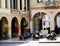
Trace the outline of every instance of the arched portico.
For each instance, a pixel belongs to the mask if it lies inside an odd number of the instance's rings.
[[[54,18],[54,28],[56,33],[59,34],[60,33],[59,29],[60,31],[60,12],[58,12]]]
[[[28,24],[27,21],[25,17],[22,17],[21,22],[21,36],[25,31],[25,30]]]
[[[45,19],[43,18],[47,16],[46,15],[48,16],[46,13],[42,12],[41,13],[39,12],[37,13],[33,16],[32,24],[33,23],[32,25],[33,29],[33,33],[35,31],[39,31],[43,30],[44,26],[45,26],[47,26],[43,24],[46,23],[48,23],[49,28],[48,26],[49,30],[50,32],[50,24],[49,17],[47,17],[48,21],[46,22],[47,21],[43,21],[43,19],[46,20],[46,17]],[[47,28],[48,27],[46,27],[46,28]]]
[[[8,21],[6,17],[2,17],[0,21],[0,29],[1,33],[0,31],[1,37],[3,39],[8,39],[9,35],[8,37]]]
[[[19,23],[18,25],[18,19],[15,17],[13,17],[11,24],[11,34],[12,38],[17,37],[19,32],[19,27],[18,29],[19,25],[18,27]]]

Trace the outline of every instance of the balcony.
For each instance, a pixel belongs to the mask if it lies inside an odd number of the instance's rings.
[[[11,9],[11,14],[19,14],[21,12],[19,10],[15,9]]]
[[[28,15],[30,13],[28,11],[24,11],[15,9],[11,9],[11,14],[18,15],[16,14],[20,15],[18,14],[23,15]]]
[[[20,11],[20,14],[25,15],[29,15],[29,11]]]
[[[48,2],[45,2],[46,7],[58,7],[59,6],[59,2],[58,1],[50,2],[46,1]]]
[[[29,15],[29,11],[24,11],[16,9],[12,9],[0,8],[0,15],[11,15],[9,14],[18,15],[27,15],[28,16]]]

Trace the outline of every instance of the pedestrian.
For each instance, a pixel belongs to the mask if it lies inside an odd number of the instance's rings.
[[[18,32],[18,27],[16,25],[15,30],[16,34],[18,34],[19,30]]]

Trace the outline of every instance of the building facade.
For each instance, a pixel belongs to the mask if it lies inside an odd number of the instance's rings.
[[[11,38],[14,36],[12,35],[16,35],[20,36],[21,34],[21,32],[25,32],[20,30],[22,29],[22,27],[21,29],[22,25],[28,23],[28,24],[25,28],[25,29],[29,29],[29,9],[28,5],[29,6],[28,2],[30,1],[26,0],[0,0],[0,36],[1,40],[3,36],[4,38],[4,36],[7,32],[8,37]],[[24,22],[25,20],[25,23]],[[6,36],[5,35],[5,37],[6,37]],[[22,24],[22,23],[23,23],[23,24]]]
[[[60,21],[60,2],[59,4],[60,0],[0,0],[0,37],[3,37],[4,35],[3,36],[4,32],[9,32],[7,33],[10,39],[11,38],[12,38],[14,34],[15,36],[15,34],[19,36],[25,32],[25,30],[24,32],[25,29],[29,29],[32,34],[34,31],[46,30],[47,29],[51,31],[54,30],[57,25],[59,29],[60,27],[60,23],[59,25]],[[21,25],[26,25],[24,24],[28,24],[24,27],[23,26]],[[24,29],[23,31],[23,27]],[[18,31],[15,31],[16,30]]]
[[[43,29],[49,28],[50,31],[54,30],[57,24],[58,28],[60,28],[60,23],[59,25],[60,21],[59,17],[60,15],[60,2],[59,4],[60,0],[31,0],[33,1],[30,0],[30,16],[31,20],[30,22],[31,26],[30,24],[31,29],[30,27],[32,33],[33,32],[36,30],[40,30],[38,31],[43,30],[45,30]]]

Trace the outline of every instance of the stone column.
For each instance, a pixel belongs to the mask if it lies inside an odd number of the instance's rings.
[[[50,17],[50,30],[54,30],[54,18],[52,17]]]
[[[20,0],[18,0],[18,10],[20,10]]]
[[[2,8],[5,8],[5,0],[1,0],[1,4]]]
[[[50,22],[50,31],[54,30],[54,12],[52,11],[49,12]]]
[[[24,0],[22,0],[22,9],[24,12]]]
[[[20,36],[21,35],[21,31],[20,28],[21,30],[20,26],[21,27],[19,23],[18,27],[19,31],[18,35]],[[20,23],[20,22],[21,21],[17,22]]]
[[[22,26],[18,25],[19,31],[18,35],[20,36],[21,34],[21,27]]]
[[[11,37],[11,20],[8,24],[8,33],[10,39]]]
[[[32,34],[34,30],[33,25],[33,21],[30,21],[30,28]]]
[[[19,18],[18,20],[18,24],[19,32],[18,34],[20,37],[21,33],[21,23]]]
[[[11,6],[10,1],[11,0],[6,0],[9,2],[7,3],[9,10],[10,8],[10,4]]]

